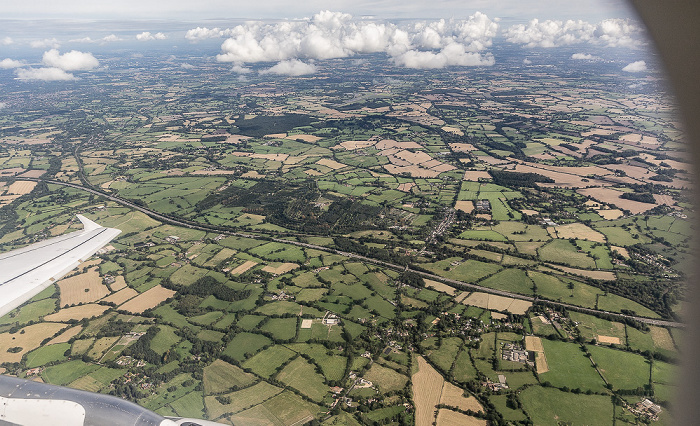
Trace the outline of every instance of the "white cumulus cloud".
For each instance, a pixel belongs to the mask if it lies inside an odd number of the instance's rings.
[[[282,61],[267,70],[260,71],[260,74],[272,74],[294,76],[308,75],[316,72],[316,66],[313,64],[308,64],[296,59],[288,60]]]
[[[198,28],[191,29],[186,32],[185,37],[188,40],[194,42],[212,38],[219,38],[225,36],[226,31],[218,28],[214,28],[210,29],[205,27],[196,27]]]
[[[590,60],[594,58],[594,56],[590,54],[580,53],[574,53],[573,55],[572,53],[571,59],[578,60]]]
[[[162,40],[167,39],[167,37],[164,33],[160,32],[153,34],[150,32],[146,31],[136,35],[136,39],[140,41]]]
[[[7,36],[0,39],[0,45],[4,45],[5,46],[10,45],[14,43],[14,41],[11,37]]]
[[[60,47],[60,44],[56,38],[47,39],[49,38],[41,40],[35,40],[30,42],[30,47],[35,48],[39,48],[43,49],[50,48],[56,49]]]
[[[505,38],[509,42],[532,48],[537,47],[549,48],[586,43],[608,47],[635,47],[643,44],[641,28],[628,20],[615,18],[616,19],[607,19],[595,24],[580,20],[569,20],[565,21],[553,20],[540,21],[536,19],[531,20],[527,25],[523,24],[513,25],[504,31]]]
[[[643,72],[647,70],[647,67],[645,61],[641,60],[640,61],[636,61],[629,64],[622,68],[622,71],[633,73]]]
[[[62,55],[55,49],[51,49],[43,54],[42,63],[47,66],[60,69],[67,71],[77,71],[94,69],[99,65],[99,61],[91,54],[73,50]]]
[[[76,77],[72,74],[58,68],[29,68],[25,69],[17,69],[15,72],[17,76],[20,80],[30,80],[53,81],[59,81],[76,80]]]
[[[24,64],[23,62],[9,58],[6,58],[1,61],[0,62],[0,68],[5,69],[9,69],[22,67]]]
[[[479,11],[467,19],[456,19],[420,22],[400,25],[388,22],[361,19],[356,21],[350,14],[328,11],[322,11],[307,19],[299,21],[287,21],[276,23],[250,22],[228,29],[198,27],[188,31],[185,37],[192,41],[224,36],[228,37],[222,44],[217,60],[221,62],[231,62],[238,65],[260,62],[276,62],[307,59],[318,60],[349,57],[365,53],[386,53],[397,65],[420,68],[439,68],[453,65],[468,66],[493,64],[493,55],[479,53],[489,48],[498,30],[498,19],[493,20]]]

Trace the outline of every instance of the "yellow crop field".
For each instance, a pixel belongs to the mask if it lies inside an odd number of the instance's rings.
[[[158,285],[123,304],[118,308],[134,313],[141,313],[146,310],[157,306],[161,303],[175,294],[175,291],[167,289],[159,285]]]
[[[418,372],[414,374],[412,378],[413,396],[416,411],[415,416],[415,422],[416,426],[432,426],[435,417],[434,413],[436,405],[440,403],[444,380],[442,376],[420,356],[417,357],[418,365]]]
[[[47,345],[50,345],[60,343],[64,343],[68,342],[71,338],[76,336],[82,331],[83,327],[82,325],[76,325],[76,326],[69,328],[59,335],[48,342]]]
[[[63,328],[65,324],[47,323],[38,323],[23,328],[15,333],[11,334],[7,332],[0,334],[0,363],[9,362],[19,362],[24,354],[39,347],[43,340],[50,337]],[[12,348],[20,348],[13,352],[7,351]]]
[[[88,303],[93,302],[102,298],[110,293],[109,289],[102,283],[102,279],[99,274],[95,266],[85,273],[76,275],[71,277],[59,280],[57,284],[60,290],[60,306],[71,305],[76,305],[80,303]]]
[[[487,426],[487,420],[480,419],[463,414],[453,411],[445,409],[440,409],[437,416],[436,426]]]
[[[468,398],[464,396],[465,391],[449,382],[445,382],[443,386],[442,394],[440,399],[440,403],[458,408],[462,410],[471,410],[475,412],[483,411],[483,407],[474,396],[469,395]]]
[[[601,233],[594,230],[582,223],[570,223],[572,224],[562,225],[556,227],[552,227],[554,233],[550,232],[550,235],[555,238],[568,239],[572,238],[604,243],[605,241],[605,236]]]
[[[257,262],[251,261],[246,261],[246,262],[240,265],[234,269],[230,272],[232,275],[236,275],[241,274],[245,272],[250,269],[256,265],[257,265]]]
[[[64,322],[72,319],[79,320],[96,316],[98,316],[105,312],[110,307],[96,304],[84,304],[86,305],[75,306],[61,309],[55,313],[44,317],[45,321],[60,322]]]
[[[425,278],[426,287],[432,288],[437,291],[443,292],[452,295],[454,295],[456,291],[457,290],[453,287],[448,285],[437,281],[426,279]]]
[[[29,181],[17,181],[10,185],[10,186],[7,190],[7,194],[23,195],[31,192],[37,184],[37,182]]]
[[[535,358],[536,370],[538,374],[544,373],[548,371],[548,366],[543,346],[540,338],[535,336],[525,336],[525,346],[526,350],[535,352]]]
[[[295,263],[274,263],[274,262],[262,268],[263,271],[277,275],[280,275],[295,269],[299,268],[299,265]]]
[[[127,287],[120,290],[103,299],[102,301],[115,303],[116,305],[120,305],[139,294],[137,291],[131,288]]]

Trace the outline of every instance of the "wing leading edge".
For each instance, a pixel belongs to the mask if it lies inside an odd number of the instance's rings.
[[[36,243],[23,248],[0,254],[0,317],[5,315],[49,286],[82,263],[117,236],[121,231],[117,229],[104,227],[80,215],[76,215],[82,223],[85,229]]]

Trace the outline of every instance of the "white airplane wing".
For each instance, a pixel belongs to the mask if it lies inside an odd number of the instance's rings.
[[[0,317],[5,315],[49,286],[83,262],[118,235],[121,231],[117,229],[103,227],[81,215],[77,215],[78,219],[83,223],[84,229],[36,243],[23,248],[0,254]]]

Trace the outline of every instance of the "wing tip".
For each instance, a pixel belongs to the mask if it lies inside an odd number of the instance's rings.
[[[82,215],[78,214],[75,216],[80,220],[84,227],[84,231],[89,231],[103,227]]]

